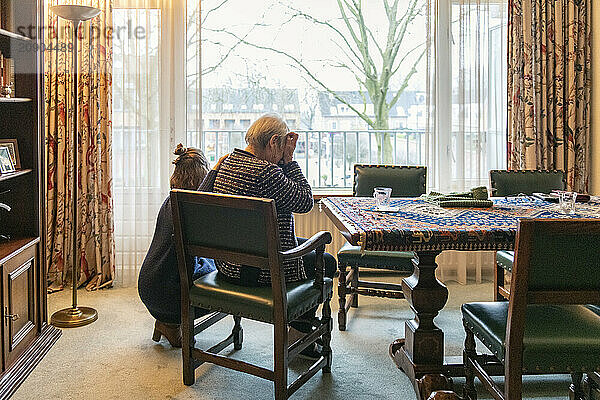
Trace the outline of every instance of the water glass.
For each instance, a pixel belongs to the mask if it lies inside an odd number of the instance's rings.
[[[393,188],[383,187],[375,187],[374,190],[373,196],[375,199],[377,209],[378,208],[386,208],[390,206],[390,200],[392,189]]]
[[[570,214],[575,212],[575,205],[577,196],[577,192],[561,192],[559,196],[559,207],[561,211]]]

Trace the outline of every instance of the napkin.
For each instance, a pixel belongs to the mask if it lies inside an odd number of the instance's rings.
[[[488,208],[493,206],[493,202],[488,199],[487,187],[476,187],[467,192],[443,194],[436,192],[431,192],[427,195],[422,196],[424,200],[442,207],[453,207],[476,208]]]

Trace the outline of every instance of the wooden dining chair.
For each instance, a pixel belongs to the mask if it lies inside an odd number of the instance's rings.
[[[333,286],[331,279],[324,277],[323,255],[326,244],[331,243],[331,233],[319,232],[298,247],[285,251],[281,248],[274,200],[229,195],[177,190],[172,190],[171,197],[178,265],[181,280],[183,379],[185,385],[192,385],[195,380],[195,369],[203,363],[208,362],[263,378],[274,382],[275,400],[286,399],[321,369],[326,373],[331,372],[332,354],[330,344],[332,325],[330,304]],[[274,329],[273,358],[275,368],[269,369],[218,354],[232,343],[237,351],[241,349],[243,339],[241,317],[272,324]],[[237,285],[225,279],[216,270],[192,282],[189,262],[192,256],[200,256],[270,271],[271,285],[255,287]],[[227,338],[206,350],[195,348],[194,334],[193,306],[232,315],[234,320],[233,332]],[[282,265],[283,260],[298,258],[314,250],[316,251],[316,279],[290,283],[286,283]],[[288,363],[308,346],[313,346],[318,339],[322,342],[322,356],[306,371],[288,386]],[[288,325],[290,321],[296,320],[309,310],[322,304],[322,317],[318,320],[309,321],[315,329],[293,343],[288,343]]]
[[[588,303],[597,304],[600,300],[600,245],[600,221],[587,219],[521,219],[517,233],[510,298],[508,302],[487,302],[462,304],[462,313],[466,336],[463,357],[466,379],[464,392],[468,399],[476,399],[474,376],[480,379],[485,389],[496,399],[518,400],[522,398],[522,375],[571,373],[572,383],[570,390],[573,398],[582,398],[582,373],[597,371],[600,366],[600,317],[584,305]],[[486,365],[499,363],[504,367],[504,389],[500,388],[486,372]],[[475,338],[481,341],[494,356],[476,353]]]
[[[359,268],[366,268],[391,270],[410,275],[413,271],[412,259],[416,256],[414,252],[408,251],[393,252],[389,251],[361,251],[360,247],[346,243],[337,254],[339,274],[338,293],[339,300],[338,325],[340,331],[346,330],[347,324],[347,317],[350,307],[358,307],[358,295],[403,299],[404,297],[401,285],[381,282],[363,281],[359,279]],[[354,169],[354,178],[353,195],[361,197],[372,197],[374,188],[380,186],[392,188],[392,197],[416,197],[425,193],[426,187],[426,167],[383,165],[375,165],[355,164]],[[349,267],[351,272],[346,272]]]
[[[490,184],[493,196],[501,197],[505,196],[530,195],[534,193],[549,193],[553,190],[564,190],[566,187],[566,181],[564,172],[559,170],[490,170]],[[497,301],[504,300],[509,298],[509,291],[505,286],[505,273],[511,273],[514,255],[513,251],[498,251],[496,254],[496,261],[494,267],[494,299]]]

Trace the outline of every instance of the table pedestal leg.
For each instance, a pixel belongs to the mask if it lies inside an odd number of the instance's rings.
[[[435,271],[437,267],[435,260],[440,251],[428,251],[424,252],[417,252],[417,258],[413,259],[414,273],[410,277],[403,279],[402,284],[403,291],[411,308],[415,314],[415,318],[405,322],[405,339],[397,339],[390,347],[390,354],[397,366],[404,371],[416,386],[415,379],[419,378],[428,373],[444,373],[444,335],[442,330],[435,325],[433,320],[444,306],[448,298],[448,289],[435,276]]]

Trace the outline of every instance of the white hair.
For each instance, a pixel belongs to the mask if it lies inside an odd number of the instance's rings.
[[[285,143],[286,136],[289,132],[289,128],[283,119],[279,116],[275,114],[266,114],[257,119],[249,128],[245,136],[246,144],[262,149],[266,148],[271,138],[276,134],[279,139],[279,144],[281,145]]]

